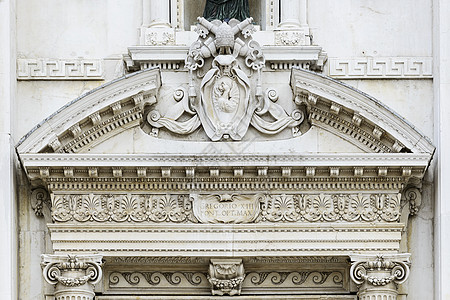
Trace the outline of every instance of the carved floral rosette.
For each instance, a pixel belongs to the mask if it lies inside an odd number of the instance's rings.
[[[365,300],[376,299],[379,295],[381,299],[393,300],[397,299],[397,291],[398,285],[403,283],[408,279],[410,262],[409,260],[410,254],[396,254],[392,255],[352,255],[351,258],[353,262],[350,271],[351,278],[359,287],[358,297]]]
[[[98,255],[42,255],[42,266],[44,279],[50,284],[55,286],[55,298],[58,300],[72,299],[89,300],[93,299],[95,295],[94,290],[94,285],[102,279],[102,256],[97,254]]]

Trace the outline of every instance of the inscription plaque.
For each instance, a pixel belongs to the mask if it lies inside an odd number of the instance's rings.
[[[208,195],[193,194],[193,209],[195,217],[202,223],[249,223],[254,221],[260,213],[260,202],[263,198],[263,194],[249,195],[220,194]]]

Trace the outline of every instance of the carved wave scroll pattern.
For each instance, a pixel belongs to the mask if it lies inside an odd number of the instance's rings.
[[[206,280],[207,274],[202,273],[198,272],[158,272],[160,271],[152,272],[114,272],[110,274],[109,281],[110,286],[118,285],[121,281],[122,278],[128,285],[135,286],[141,285],[142,282],[147,283],[151,286],[164,285],[170,285],[175,286],[188,283],[193,286],[198,286],[203,283],[203,285],[207,285],[208,281]]]
[[[344,283],[343,279],[343,275],[341,271],[292,271],[282,272],[268,271],[266,272],[251,272],[246,275],[243,284],[243,288],[248,287],[268,287],[295,286],[312,287],[317,286],[342,287]],[[155,271],[151,272],[133,271],[134,272],[112,272],[109,276],[109,286],[112,288],[119,288],[128,286],[139,287],[176,286],[189,286],[201,288],[202,287],[209,287],[206,273],[198,272],[173,271],[171,272]]]
[[[281,285],[285,284],[294,285],[306,285],[310,286],[326,284],[330,285],[343,286],[343,273],[336,271],[331,272],[307,271],[300,271],[298,272],[253,272],[248,274],[244,283],[246,285],[254,286],[269,285]]]
[[[282,194],[276,195],[266,194],[261,196],[257,208],[259,212],[256,218],[252,219],[251,223],[276,222],[399,222],[401,213],[401,196],[397,193],[373,193],[367,194]],[[193,205],[194,198],[187,194],[180,195],[160,194],[153,195],[143,194],[124,194],[120,195],[96,194],[87,194],[75,195],[66,194],[62,195],[52,195],[52,217],[55,222],[115,222],[198,223],[199,221],[194,214]],[[231,219],[226,223],[234,223]],[[218,219],[217,223],[223,222]],[[235,221],[239,223],[243,221]]]

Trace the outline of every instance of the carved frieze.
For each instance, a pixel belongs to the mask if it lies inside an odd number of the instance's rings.
[[[349,290],[349,281],[347,262],[344,257],[331,259],[324,257],[314,257],[315,264],[311,264],[311,260],[306,257],[290,257],[291,262],[283,266],[283,271],[279,271],[281,266],[273,261],[256,265],[247,258],[241,259],[230,258],[222,259],[211,259],[207,262],[203,260],[200,264],[180,265],[162,265],[155,267],[150,265],[145,267],[135,266],[131,269],[124,265],[108,265],[112,268],[106,271],[106,285],[105,294],[132,291],[136,294],[182,294],[188,292],[193,295],[255,295],[276,293],[281,294],[314,293],[318,291],[323,292],[345,292]],[[246,271],[247,266],[246,262],[249,262],[250,270]]]
[[[131,271],[129,272],[114,272],[110,273],[108,283],[110,287],[115,288],[126,287],[127,285],[132,286],[146,287],[157,286],[174,286],[187,285],[204,287],[208,287],[207,274],[200,272],[178,271],[155,271],[151,272],[139,271]]]
[[[332,222],[399,222],[401,214],[401,195],[397,193],[312,194],[168,194],[56,194],[52,196],[52,217],[55,222],[143,222],[166,223],[249,223],[285,222],[289,223]]]
[[[52,200],[52,216],[54,221],[59,222],[75,221],[80,222],[144,222],[144,221],[157,223],[164,222],[172,222],[176,223],[185,222],[197,222],[193,214],[191,200],[188,195],[171,195],[167,194],[159,195],[124,194],[88,194],[86,195],[53,195]]]
[[[337,288],[343,287],[343,273],[339,271],[301,271],[291,272],[252,272],[246,275],[246,279],[244,282],[244,286],[260,287],[267,286],[282,286],[286,287],[293,286],[300,286],[302,285],[310,287],[317,286],[321,286],[322,290],[325,286]]]

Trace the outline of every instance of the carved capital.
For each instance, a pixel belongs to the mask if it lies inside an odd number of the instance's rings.
[[[208,281],[210,282],[212,295],[227,295],[227,294],[231,296],[236,295],[240,295],[242,286],[245,276],[244,271],[244,267],[241,259],[211,259],[209,268]]]
[[[72,299],[71,296],[77,299],[88,300],[93,299],[95,295],[94,290],[94,285],[102,279],[102,255],[42,255],[42,261],[41,265],[43,269],[43,275],[45,280],[50,284],[55,286],[55,297],[57,300]]]
[[[382,299],[396,299],[398,285],[401,284],[407,280],[409,275],[410,258],[410,254],[406,253],[406,254],[382,255],[352,255],[351,258],[353,262],[350,271],[351,279],[359,286],[358,296],[362,299],[375,299],[374,296],[380,296],[385,297]]]

